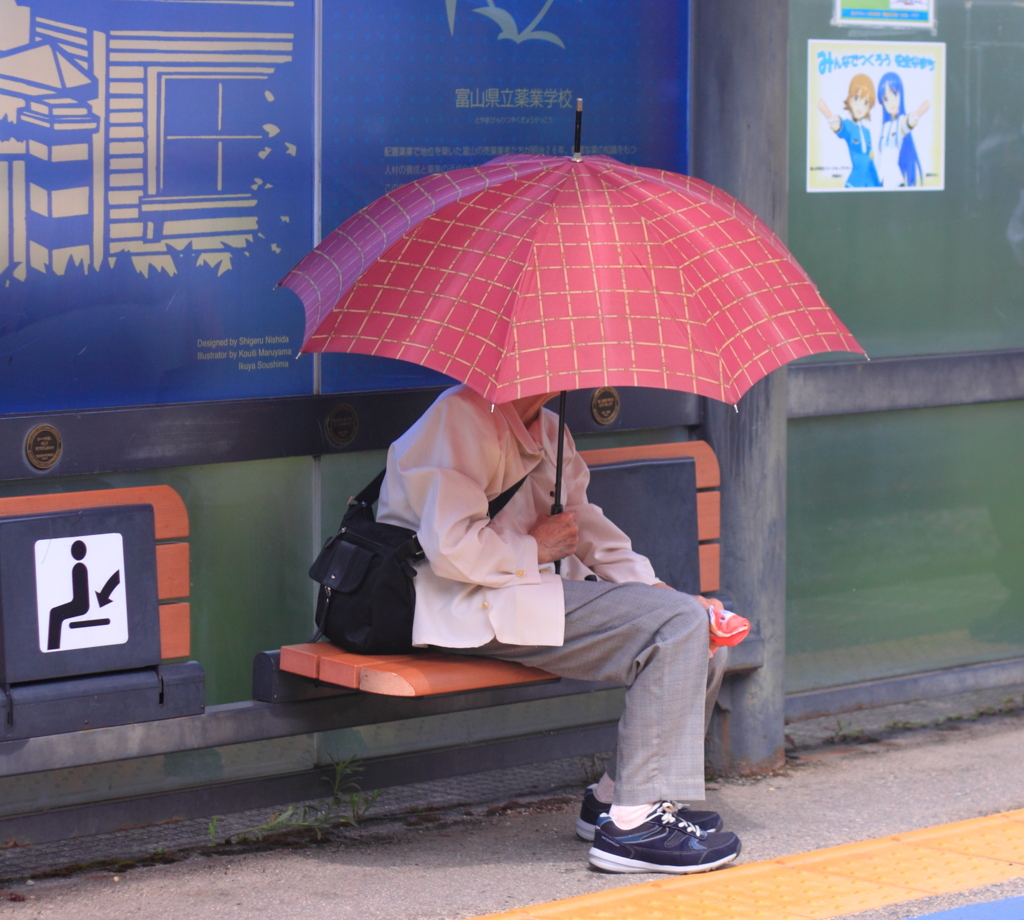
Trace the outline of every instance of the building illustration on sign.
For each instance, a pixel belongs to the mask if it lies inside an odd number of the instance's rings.
[[[69,22],[43,17],[15,0],[0,0],[0,278],[25,281],[31,271],[64,275],[72,265],[88,274],[129,258],[136,271],[148,277],[151,270],[174,274],[184,266],[205,267],[222,276],[260,232],[259,191],[272,186],[253,174],[267,157],[294,157],[297,149],[273,122],[274,95],[267,82],[278,67],[293,61],[292,33],[92,29],[89,24],[89,4],[81,5],[81,21]]]

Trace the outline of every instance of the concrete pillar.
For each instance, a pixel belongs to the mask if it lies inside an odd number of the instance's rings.
[[[752,619],[765,647],[764,666],[746,676],[734,677],[724,688],[711,730],[708,753],[713,767],[720,772],[759,772],[784,762],[784,722],[786,463],[786,382],[784,368],[754,386],[741,401],[738,409],[705,399],[704,424],[706,436],[718,454],[722,469],[722,586],[734,597],[737,611]],[[691,173],[720,187],[743,201],[785,239],[788,189],[787,90],[788,0],[692,0],[691,79]]]

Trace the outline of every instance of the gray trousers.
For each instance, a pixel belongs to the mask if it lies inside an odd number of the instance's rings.
[[[563,580],[566,612],[564,645],[557,647],[505,645],[495,640],[480,648],[452,650],[521,662],[567,678],[609,681],[627,687],[624,711],[619,721],[616,765],[607,772],[615,779],[615,805],[640,805],[660,800],[704,799],[704,737],[724,671],[727,650],[721,648],[710,661],[707,656],[709,623],[701,604],[688,594],[635,583],[619,584]]]

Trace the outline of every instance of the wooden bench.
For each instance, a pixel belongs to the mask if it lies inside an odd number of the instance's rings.
[[[189,519],[184,502],[174,489],[165,485],[8,497],[0,498],[0,518],[41,514],[104,507],[146,504],[153,506],[160,623],[161,658],[165,660],[186,657],[190,654],[190,580]]]
[[[417,697],[558,680],[555,676],[541,670],[510,662],[446,653],[423,652],[410,655],[366,656],[346,652],[327,642],[287,645],[281,648],[278,666],[282,672],[301,676],[325,684],[389,696]],[[714,451],[705,441],[691,441],[656,445],[581,451],[581,455],[592,470],[647,461],[667,461],[690,458],[694,461],[696,489],[696,526],[700,592],[714,593],[720,589],[720,469]]]

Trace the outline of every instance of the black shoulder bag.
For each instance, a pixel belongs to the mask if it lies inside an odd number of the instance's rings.
[[[370,484],[351,501],[337,534],[329,540],[309,570],[309,576],[321,585],[316,608],[317,641],[322,635],[348,651],[363,654],[403,654],[413,652],[412,633],[415,602],[414,563],[426,558],[414,530],[375,521],[372,505],[377,501],[385,474],[383,470]],[[488,514],[492,519],[505,507],[525,481],[525,477],[489,503]]]

